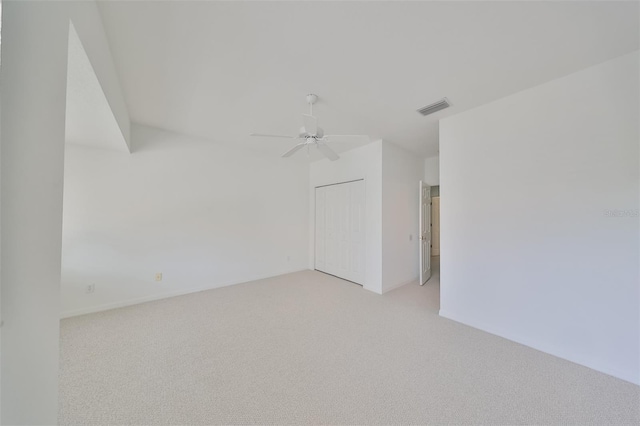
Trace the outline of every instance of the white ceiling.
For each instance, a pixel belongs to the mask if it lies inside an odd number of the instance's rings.
[[[78,144],[92,147],[103,148],[128,152],[128,147],[88,57],[75,29],[71,24],[69,35],[66,109],[65,140],[68,143]]]
[[[249,138],[250,132],[295,134],[307,109],[304,95],[311,92],[321,97],[314,111],[327,134],[365,134],[401,145],[421,155],[435,155],[438,150],[437,120],[638,49],[639,45],[638,2],[194,2],[143,2],[108,2],[100,5],[103,19],[133,121],[201,137],[279,154],[292,143]],[[427,118],[420,115],[415,110],[446,96],[454,106]]]

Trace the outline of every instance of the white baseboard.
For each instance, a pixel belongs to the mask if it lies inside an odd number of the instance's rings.
[[[440,309],[439,314],[440,316],[500,337],[504,338],[523,345],[577,364],[640,386],[640,378],[631,371],[623,370],[612,366],[598,360],[582,354],[578,354],[545,342],[536,341],[532,339],[515,335],[511,332],[506,332],[494,326],[487,326],[464,316]]]
[[[171,292],[142,297],[107,303],[99,305],[91,306],[84,308],[74,309],[61,312],[61,319],[110,310],[139,304],[193,293],[245,283],[264,279],[273,278],[279,276],[308,270],[307,268],[295,271],[287,272],[283,274],[272,275],[252,278],[252,279],[235,282],[219,284],[211,284],[204,286],[189,288]]]
[[[383,294],[408,284],[416,282],[420,279],[419,278],[418,276],[410,280],[394,284],[383,289],[381,294]]]

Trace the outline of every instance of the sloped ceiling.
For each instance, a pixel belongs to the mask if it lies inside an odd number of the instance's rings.
[[[291,143],[249,138],[251,132],[295,134],[307,109],[304,95],[315,92],[321,99],[314,110],[327,134],[366,134],[393,142],[423,156],[438,153],[438,119],[500,98],[638,49],[638,2],[177,2],[105,2],[100,5],[105,27],[133,121],[217,141],[280,154]],[[447,96],[454,106],[428,117],[418,115],[416,109]]]
[[[67,93],[65,135],[66,142],[91,147],[129,152],[128,146],[109,104],[80,39],[72,24],[69,31],[68,69],[67,76]]]

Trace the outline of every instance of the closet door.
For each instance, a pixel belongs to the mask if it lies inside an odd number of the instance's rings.
[[[349,251],[350,247],[350,234],[349,211],[350,207],[349,198],[351,184],[339,184],[329,188],[336,193],[336,212],[337,216],[336,223],[336,239],[337,255],[336,268],[331,273],[339,277],[351,280],[350,273],[350,255]]]
[[[364,253],[365,249],[364,218],[365,207],[364,202],[364,180],[316,188],[316,219],[315,265],[316,269],[360,284],[364,284]]]
[[[326,193],[325,204],[325,234],[324,238],[325,262],[325,268],[320,270],[335,275],[338,269],[338,236],[339,206],[337,196],[337,191],[335,191],[335,186],[325,186]]]

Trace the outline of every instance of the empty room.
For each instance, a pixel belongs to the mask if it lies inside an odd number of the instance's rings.
[[[640,415],[640,1],[37,1],[1,0],[0,55],[0,425],[227,425],[246,424],[637,425]]]

